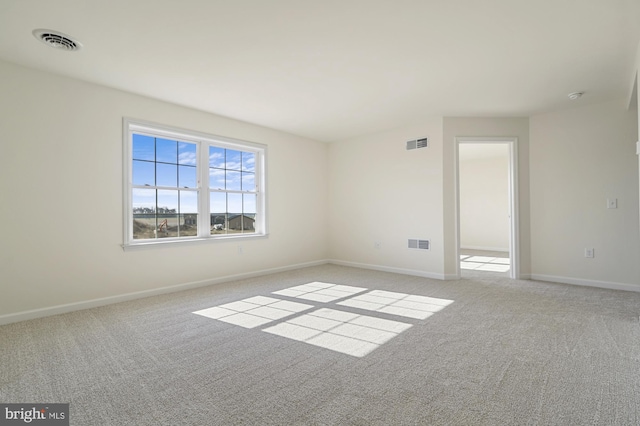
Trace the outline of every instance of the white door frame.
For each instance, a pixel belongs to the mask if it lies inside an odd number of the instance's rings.
[[[519,190],[518,183],[518,137],[456,137],[454,146],[455,194],[455,209],[456,215],[455,226],[456,246],[455,244],[456,266],[456,277],[459,279],[461,275],[460,262],[460,190],[459,186],[460,182],[459,169],[459,145],[462,143],[489,144],[503,143],[508,145],[509,149],[509,171],[508,175],[509,195],[509,205],[510,231],[509,246],[511,263],[510,272],[510,278],[515,279],[520,279],[519,234],[519,198],[518,194]]]

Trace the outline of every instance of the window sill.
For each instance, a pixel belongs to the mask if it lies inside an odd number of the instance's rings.
[[[164,240],[147,240],[139,242],[125,244],[121,245],[124,251],[133,251],[149,249],[154,249],[175,247],[208,244],[210,244],[222,241],[232,241],[256,239],[263,239],[268,237],[268,234],[249,234],[245,235],[240,235],[222,236],[199,238]]]

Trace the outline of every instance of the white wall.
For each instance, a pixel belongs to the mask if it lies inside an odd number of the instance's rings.
[[[460,242],[461,248],[484,250],[509,251],[510,222],[509,217],[509,150],[507,144],[498,145],[492,144],[469,144],[462,143],[459,147]],[[484,149],[490,149],[493,156],[465,158],[465,148],[479,149],[484,145]]]
[[[330,258],[346,264],[359,264],[441,278],[443,273],[442,188],[442,119],[438,117],[429,117],[421,124],[382,133],[331,144],[329,150],[329,191],[330,203],[328,232],[330,236]],[[427,239],[431,241],[430,251],[407,249],[408,238]],[[406,151],[406,141],[429,136],[429,148]]]
[[[0,321],[9,321],[12,314],[189,283],[324,260],[327,256],[327,145],[253,125],[94,85],[0,62],[0,192],[2,199],[0,206]],[[122,120],[123,116],[219,135],[257,142],[268,145],[268,200],[270,235],[267,239],[235,241],[124,252],[122,248]],[[244,255],[238,255],[238,244],[243,246]]]
[[[529,118],[484,118],[444,117],[443,132],[444,147],[443,152],[444,228],[445,254],[444,252],[445,273],[448,278],[456,276],[457,265],[459,261],[456,257],[456,249],[457,239],[455,231],[456,223],[455,176],[455,153],[454,149],[456,137],[477,137],[481,138],[502,137],[517,137],[518,153],[519,225],[519,255],[520,274],[523,279],[529,276],[531,269],[530,263],[529,186]]]
[[[233,276],[323,261],[328,258],[347,264],[362,265],[441,278],[455,276],[455,220],[453,144],[456,136],[516,136],[519,147],[520,263],[522,275],[571,282],[630,288],[640,283],[638,207],[638,164],[634,144],[638,137],[638,111],[627,111],[620,101],[532,117],[530,142],[528,118],[426,118],[422,124],[328,145],[273,130],[86,83],[0,62],[0,193],[3,197],[0,206],[0,323],[34,314],[27,312],[140,292],[154,292],[170,286],[213,281]],[[122,247],[122,116],[268,144],[269,238],[242,241],[244,254],[239,256],[236,241],[221,241],[209,244],[123,252]],[[431,239],[431,251],[418,251],[406,249],[407,238]],[[405,140],[429,136],[430,148],[406,152]],[[606,210],[606,198],[618,198],[619,209]],[[595,247],[596,258],[584,259],[583,247]]]
[[[634,150],[638,132],[636,111],[628,111],[624,101],[616,101],[531,117],[531,133],[530,155],[531,165],[531,241],[533,278],[624,288],[640,288],[640,244],[638,224],[638,161]],[[607,209],[607,198],[618,199],[618,209]],[[595,248],[595,258],[584,257],[584,248]]]

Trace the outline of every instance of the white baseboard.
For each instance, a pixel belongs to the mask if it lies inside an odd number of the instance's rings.
[[[193,282],[184,283],[176,285],[107,297],[31,310],[10,314],[0,315],[0,325],[44,317],[97,307],[137,299],[212,285],[264,275],[326,264],[328,261],[324,260],[316,261],[286,266],[233,275]]]
[[[592,287],[607,289],[620,290],[636,292],[640,292],[640,285],[602,281],[590,280],[566,277],[535,274],[531,274],[530,279],[541,281],[567,284]]]
[[[409,275],[442,280],[450,280],[459,279],[453,274],[442,274],[424,271],[353,262],[328,259],[291,265],[232,275],[205,280],[180,284],[171,286],[96,299],[8,314],[0,315],[0,325],[92,308],[142,298],[228,282],[238,280],[303,268],[322,265],[326,263],[372,270]],[[640,285],[580,279],[537,274],[521,275],[520,279],[526,279],[618,290],[640,292]]]
[[[492,251],[505,252],[509,252],[509,248],[507,247],[496,247],[476,246],[465,246],[467,245],[459,247],[462,249],[474,250],[483,251]]]
[[[353,267],[380,271],[394,273],[430,278],[441,280],[447,279],[445,275],[441,274],[417,270],[384,266],[371,264],[366,264],[354,262],[344,261],[329,258],[328,263],[337,265]]]

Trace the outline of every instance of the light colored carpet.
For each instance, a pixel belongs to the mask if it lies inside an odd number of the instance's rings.
[[[470,272],[463,280],[447,282],[333,265],[324,265],[3,326],[0,330],[0,402],[70,402],[72,425],[447,425],[640,425],[640,294],[529,281],[514,281],[495,275]],[[262,331],[302,315],[298,313],[251,329],[192,312],[247,299],[257,295],[308,304],[366,318],[377,318],[411,325],[364,355],[356,356]],[[319,282],[356,287],[385,292],[453,301],[424,319],[340,304],[346,298],[323,302],[272,293],[312,282]]]

